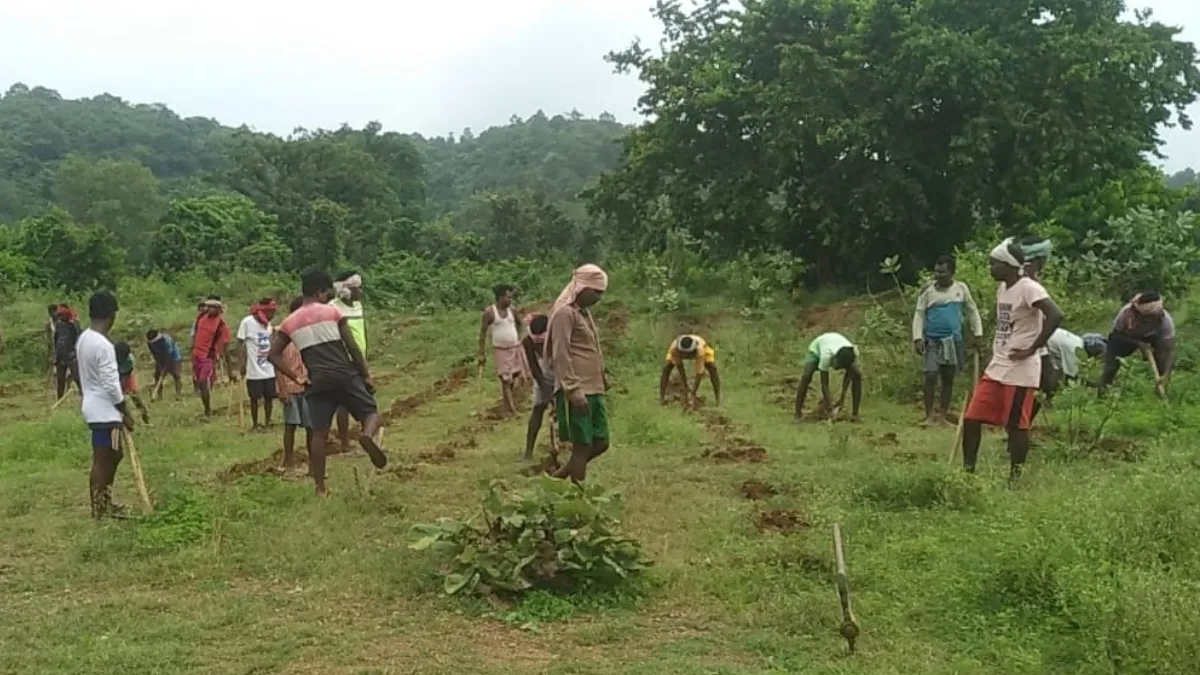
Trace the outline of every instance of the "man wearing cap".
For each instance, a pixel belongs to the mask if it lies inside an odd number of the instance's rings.
[[[998,282],[996,323],[992,360],[976,387],[963,420],[963,463],[967,472],[974,472],[982,437],[982,424],[1007,428],[1010,460],[1010,482],[1019,477],[1027,457],[1034,398],[1041,379],[1041,359],[1036,357],[1062,322],[1062,313],[1040,284],[1024,274],[1024,253],[1010,237],[993,249],[989,257],[990,273]]]
[[[203,420],[210,420],[212,416],[211,401],[211,389],[216,380],[216,357],[221,356],[231,380],[236,377],[227,348],[231,341],[231,334],[228,326],[223,319],[223,304],[219,298],[211,297],[203,302],[204,310],[196,319],[192,350],[193,381],[200,396],[204,407]]]
[[[549,355],[556,379],[556,414],[559,427],[559,437],[570,441],[572,446],[571,458],[554,476],[580,483],[585,479],[588,464],[608,449],[610,440],[605,393],[607,389],[603,356],[595,324],[589,310],[600,301],[607,287],[608,276],[599,266],[588,264],[578,268],[553,305],[546,335],[544,350]]]
[[[660,404],[666,404],[666,393],[672,370],[677,370],[684,388],[684,403],[685,407],[696,399],[703,378],[706,373],[710,375],[716,404],[720,406],[720,380],[716,362],[715,349],[700,336],[692,334],[678,336],[669,346],[660,378]],[[690,388],[684,366],[684,361],[691,361],[693,365],[694,383]]]
[[[1107,344],[1104,369],[1099,387],[1101,394],[1113,382],[1120,368],[1121,358],[1129,356],[1139,349],[1149,348],[1158,370],[1159,380],[1155,383],[1156,389],[1160,394],[1164,393],[1174,363],[1175,349],[1175,327],[1172,317],[1165,308],[1161,295],[1154,291],[1145,291],[1134,296],[1119,312],[1114,320]]]

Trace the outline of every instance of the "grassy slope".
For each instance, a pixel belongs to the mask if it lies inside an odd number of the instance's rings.
[[[1005,490],[1001,435],[986,435],[982,475],[973,482],[944,467],[953,428],[915,428],[916,410],[868,397],[864,425],[792,424],[785,378],[796,375],[806,343],[789,316],[748,323],[732,317],[694,321],[637,316],[608,348],[616,393],[612,401],[614,445],[590,475],[627,494],[626,525],[657,561],[649,597],[524,630],[486,615],[477,604],[439,598],[425,557],[405,548],[410,523],[476,514],[481,481],[515,476],[525,421],[495,422],[485,412],[497,397],[493,383],[451,378],[426,401],[392,420],[385,437],[394,462],[407,470],[366,480],[368,464],[361,455],[331,460],[332,500],[316,501],[309,485],[253,475],[229,483],[218,475],[232,464],[264,457],[280,445],[277,438],[239,432],[235,414],[206,427],[193,422],[199,404],[191,398],[154,405],[155,426],[138,431],[138,446],[161,513],[148,522],[95,524],[86,517],[86,438],[72,400],[54,413],[41,390],[13,388],[0,406],[0,589],[0,672],[77,673],[820,673],[1114,673],[1112,654],[1128,653],[1126,672],[1169,672],[1196,656],[1187,618],[1200,615],[1196,577],[1199,497],[1191,486],[1194,432],[1185,430],[1170,443],[1144,439],[1151,451],[1141,463],[1062,459],[1062,453],[1038,450],[1023,489]],[[381,406],[427,390],[473,350],[476,316],[457,314],[417,320],[375,320],[374,347]],[[657,375],[664,344],[682,328],[702,330],[717,347],[727,389],[724,410],[692,415],[656,405]],[[832,583],[829,527],[837,520],[846,528],[851,581],[864,634],[857,657],[844,656]],[[765,446],[766,463],[718,463],[698,457],[712,446]],[[805,525],[790,533],[760,532],[757,514],[774,509],[792,510]],[[739,487],[754,478],[780,491],[762,502],[747,500]],[[1094,577],[1118,579],[1129,602],[1118,602]],[[118,497],[135,503],[127,466],[118,477]],[[1167,414],[1146,406],[1145,428],[1161,427]],[[625,321],[608,319],[609,336]]]

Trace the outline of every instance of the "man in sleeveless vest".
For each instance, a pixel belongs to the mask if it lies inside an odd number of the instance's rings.
[[[518,327],[522,325],[520,313],[513,305],[513,286],[501,284],[494,287],[495,304],[487,308],[482,314],[479,342],[478,361],[481,367],[487,362],[485,349],[488,336],[490,335],[497,374],[501,382],[503,399],[509,415],[516,413],[516,405],[513,391],[517,380],[526,376],[528,369]]]

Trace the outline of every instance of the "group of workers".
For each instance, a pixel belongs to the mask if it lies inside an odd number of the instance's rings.
[[[221,361],[230,380],[245,379],[253,431],[265,430],[271,423],[276,398],[283,402],[283,471],[293,475],[297,468],[295,432],[305,429],[309,471],[319,495],[325,496],[325,448],[335,419],[342,447],[349,447],[351,415],[362,424],[356,438],[376,467],[386,466],[387,458],[376,437],[380,422],[367,360],[361,275],[348,271],[336,279],[316,270],[302,276],[301,295],[290,304],[288,317],[275,326],[276,303],[267,297],[251,306],[234,334],[224,320],[225,306],[217,295],[201,301],[190,332],[193,385],[203,405],[202,420],[212,419],[211,393]],[[1174,325],[1158,294],[1144,291],[1122,307],[1107,337],[1089,332],[1078,336],[1061,328],[1063,315],[1037,279],[1049,256],[1049,242],[1005,240],[990,253],[990,271],[997,283],[997,321],[991,360],[978,382],[962,420],[964,467],[974,471],[983,423],[1007,428],[1012,478],[1018,477],[1028,453],[1028,429],[1039,408],[1037,393],[1048,399],[1063,381],[1078,378],[1078,351],[1106,361],[1098,388],[1102,391],[1114,380],[1122,359],[1143,347],[1152,353],[1162,392],[1173,365]],[[608,386],[600,340],[590,311],[607,289],[607,274],[595,264],[578,267],[548,313],[523,313],[515,306],[512,286],[494,287],[495,302],[481,313],[478,362],[482,370],[489,338],[506,410],[517,413],[516,392],[524,381],[533,387],[533,402],[522,459],[530,460],[547,410],[552,408],[559,438],[571,444],[571,457],[554,475],[583,482],[588,464],[608,449],[610,439],[605,394]],[[51,305],[47,337],[60,400],[73,379],[83,395],[82,413],[92,432],[91,498],[95,517],[120,515],[109,494],[113,476],[122,456],[120,430],[133,428],[130,399],[146,423],[150,415],[139,394],[130,345],[108,338],[119,308],[113,295],[101,292],[89,300],[89,327],[81,331],[76,313],[65,305]],[[945,255],[934,266],[933,280],[920,290],[913,320],[913,341],[924,375],[925,424],[948,418],[955,376],[965,368],[967,350],[982,344],[982,320],[969,288],[955,279],[955,259]],[[858,347],[840,333],[824,333],[810,343],[795,400],[795,418],[804,420],[804,404],[814,376],[819,374],[821,395],[817,418],[837,415],[852,392],[851,421],[859,421],[863,386]],[[660,376],[659,398],[665,404],[673,371],[679,374],[685,406],[698,401],[701,382],[708,376],[718,405],[722,392],[715,348],[699,335],[683,334],[669,344]],[[182,353],[177,341],[165,330],[151,329],[144,335],[155,365],[151,399],[160,399],[168,375],[173,379],[176,398],[182,395]],[[844,372],[839,400],[834,404],[829,383],[831,371]],[[684,364],[693,363],[691,383]]]

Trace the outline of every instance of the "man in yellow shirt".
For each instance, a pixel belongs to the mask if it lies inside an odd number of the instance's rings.
[[[681,335],[674,340],[668,348],[660,380],[660,403],[666,404],[666,393],[672,370],[677,370],[684,387],[684,406],[690,405],[696,397],[705,373],[710,374],[715,401],[719,406],[720,402],[720,380],[716,362],[715,349],[698,335]],[[684,369],[684,361],[693,361],[694,384],[689,388],[686,373]]]

